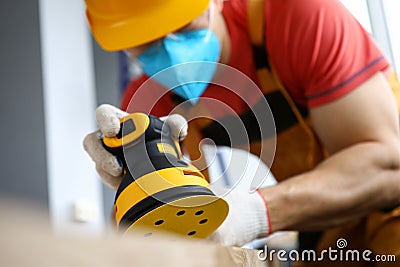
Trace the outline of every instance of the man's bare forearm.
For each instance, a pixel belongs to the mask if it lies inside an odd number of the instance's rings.
[[[337,153],[311,171],[292,178],[273,187],[261,189],[262,194],[268,203],[271,224],[273,231],[284,230],[321,230],[339,225],[364,216],[375,210],[395,205],[400,203],[400,168],[398,143],[395,141],[390,144],[377,142],[365,142],[352,146]]]

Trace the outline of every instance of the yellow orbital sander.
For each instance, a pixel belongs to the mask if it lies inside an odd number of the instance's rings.
[[[121,119],[121,131],[114,137],[103,137],[103,144],[105,149],[120,159],[124,169],[124,177],[116,193],[114,207],[117,229],[125,233],[129,232],[142,234],[147,237],[156,235],[162,232],[170,232],[192,238],[205,238],[215,231],[225,219],[228,213],[228,204],[222,199],[218,197],[211,191],[208,183],[198,169],[183,160],[178,141],[171,138],[169,127],[157,117],[141,113],[133,113]]]

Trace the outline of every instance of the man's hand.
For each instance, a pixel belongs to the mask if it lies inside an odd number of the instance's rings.
[[[117,135],[120,130],[120,119],[129,114],[111,105],[103,104],[96,109],[96,119],[99,129],[96,131],[87,135],[84,140],[83,144],[85,149],[96,165],[96,169],[103,182],[111,188],[117,190],[122,180],[122,174],[123,170],[121,161],[113,155],[106,151],[103,146],[101,140],[102,136],[109,137],[113,137]],[[160,118],[170,127],[172,139],[183,140],[187,134],[187,122],[183,117],[177,114],[174,114]]]
[[[213,192],[218,196],[223,198],[229,204],[229,212],[227,217],[223,224],[207,239],[209,240],[225,246],[241,246],[258,238],[269,236],[272,230],[270,226],[267,204],[258,192],[258,191],[251,193],[245,190],[234,189],[230,190],[212,187]]]

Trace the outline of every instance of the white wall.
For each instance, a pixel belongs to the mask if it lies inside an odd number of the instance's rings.
[[[84,10],[84,2],[80,0],[39,0],[41,33],[45,119],[45,127],[47,151],[49,199],[50,215],[56,232],[70,232],[82,234],[101,232],[104,224],[100,180],[96,175],[93,163],[83,149],[82,142],[85,135],[95,129],[94,112],[96,104],[93,68],[92,45],[86,22]],[[75,213],[73,208],[77,203],[82,213]],[[79,219],[85,222],[77,221]]]
[[[386,17],[387,26],[389,35],[390,42],[390,46],[392,53],[394,64],[397,72],[400,76],[400,32],[399,28],[400,24],[400,0],[384,0],[383,2],[384,6],[384,10]]]

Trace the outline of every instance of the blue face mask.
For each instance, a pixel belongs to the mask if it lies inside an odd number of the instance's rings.
[[[188,32],[177,33],[170,37],[169,36],[151,46],[141,54],[137,58],[144,73],[156,80],[183,98],[190,101],[192,104],[196,104],[199,98],[206,88],[211,80],[215,72],[220,53],[220,44],[215,34],[207,28]]]

